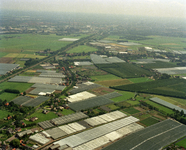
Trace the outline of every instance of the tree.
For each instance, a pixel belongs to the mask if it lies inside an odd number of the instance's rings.
[[[20,141],[17,139],[15,139],[10,142],[10,143],[13,147],[18,148],[20,145]]]

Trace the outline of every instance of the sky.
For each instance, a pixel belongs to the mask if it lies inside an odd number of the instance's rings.
[[[40,11],[61,12],[69,12],[80,13],[109,14],[122,14],[126,15],[143,16],[167,17],[171,17],[186,18],[186,0],[0,0],[0,11],[1,9],[12,10],[23,10]]]

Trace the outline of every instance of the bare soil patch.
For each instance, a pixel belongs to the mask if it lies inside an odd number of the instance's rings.
[[[30,88],[25,91],[27,94],[31,91],[35,89],[36,88],[32,87]]]
[[[90,90],[90,92],[95,94],[96,95],[103,95],[109,93],[114,92],[114,90],[104,87],[99,87],[101,88],[95,88],[97,89]]]
[[[0,58],[0,63],[7,63],[11,64],[15,62],[14,61],[12,57],[4,57]]]
[[[180,44],[172,43],[164,43],[162,44],[159,45],[178,45]]]
[[[136,109],[142,112],[145,111],[147,111],[139,107],[133,107]]]
[[[106,86],[117,86],[121,85],[132,84],[132,82],[126,79],[115,79],[117,80],[112,80],[100,81],[96,82],[96,83]]]

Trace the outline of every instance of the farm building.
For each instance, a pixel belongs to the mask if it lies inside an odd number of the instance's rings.
[[[35,107],[41,104],[47,100],[49,99],[49,97],[39,96],[37,98],[33,98],[26,96],[20,96],[12,100],[15,104],[25,106],[30,106]]]
[[[78,41],[80,39],[70,38],[64,38],[57,40],[60,41],[64,41],[71,42]]]
[[[19,64],[12,64],[0,63],[0,75],[5,75],[7,73],[19,68]]]
[[[164,73],[171,75],[176,74],[186,74],[186,67],[174,67],[172,68],[160,68],[154,69],[154,70],[159,72],[163,74]]]
[[[69,96],[65,99],[72,103],[73,102],[81,101],[92,97],[95,97],[97,95],[87,92],[88,91],[83,91],[85,92],[82,92],[72,95]]]
[[[169,108],[177,110],[181,112],[183,109],[184,114],[186,114],[186,110],[182,108],[172,104],[163,100],[156,97],[152,98],[149,99],[154,102],[162,105]]]
[[[106,150],[127,150],[131,149],[136,150],[143,150],[147,149],[154,150],[161,149],[165,146],[169,144],[186,135],[186,126],[178,122],[168,119],[148,127],[144,129],[138,131],[125,137],[114,143],[103,149]]]
[[[67,145],[69,146],[75,150],[81,149],[85,149],[89,150],[91,149],[95,149],[108,143],[109,143],[115,139],[113,138],[119,138],[125,135],[126,135],[126,132],[117,131],[119,130],[123,130],[128,131],[127,134],[128,134],[138,130],[142,129],[144,128],[140,125],[134,123],[140,120],[138,120],[138,119],[131,116],[123,119],[122,119],[103,125],[85,131],[68,137],[63,139],[53,143],[55,144],[53,145],[58,144],[61,146],[63,145]],[[118,135],[114,137],[112,135]],[[126,129],[121,129],[124,128]],[[132,128],[131,126],[132,124]]]

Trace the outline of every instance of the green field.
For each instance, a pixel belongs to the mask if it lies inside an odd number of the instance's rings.
[[[175,50],[185,50],[182,48],[186,47],[186,42],[185,38],[174,37],[166,36],[147,36],[147,38],[153,38],[151,39],[145,40],[141,40],[138,42],[144,45],[151,46],[157,48],[171,49],[173,50],[177,49]]]
[[[13,114],[5,110],[0,110],[0,119],[2,119],[8,116],[8,115],[12,115]]]
[[[134,106],[135,105],[141,104],[140,103],[140,102],[136,100],[135,101],[131,100],[128,100],[127,102]]]
[[[109,105],[106,106],[112,110],[117,110],[119,107],[113,104]]]
[[[112,99],[110,100],[113,100],[114,102],[118,102],[126,100],[132,97],[134,97],[135,94],[133,92],[119,91],[118,92],[123,95]]]
[[[101,69],[107,72],[115,75],[122,78],[132,78],[141,77],[143,75],[150,76],[154,74],[155,73],[153,73],[138,66],[133,64],[125,63],[115,63],[113,64],[97,64],[96,66]]]
[[[63,109],[62,113],[63,115],[67,115],[75,113],[73,110],[69,109]]]
[[[168,108],[161,105],[148,100],[149,101],[144,101],[148,104],[150,104],[150,105],[159,109],[159,111],[163,111],[168,114],[172,114],[175,112],[173,110]]]
[[[185,148],[186,148],[186,138],[176,143],[176,145],[181,146]]]
[[[97,51],[99,50],[97,49],[96,48],[84,45],[79,45],[81,46],[78,46],[67,51],[67,53],[79,53],[86,52],[84,53]]]
[[[0,88],[1,90],[8,89],[15,89],[21,91],[19,92],[23,92],[29,88],[34,84],[30,83],[23,83],[9,82],[4,82],[0,84]]]
[[[70,36],[58,36],[54,34],[47,35],[33,34],[7,34],[5,35],[0,35],[1,40],[0,41],[0,51],[5,52],[16,52],[20,53],[21,51],[25,53],[27,53],[28,51],[29,55],[32,51],[34,53],[36,51],[40,50],[44,50],[48,48],[52,50],[50,51],[54,51],[60,49],[60,48],[65,46],[73,42],[68,42],[58,41],[59,39],[66,38],[80,38],[88,36],[86,35],[82,35],[74,37],[74,35]],[[31,51],[29,51],[30,49]]]
[[[39,109],[41,110],[38,110],[26,118],[28,118],[28,119],[33,117],[37,117],[39,119],[35,121],[33,122],[36,123],[48,120],[59,117],[53,112],[50,112],[46,114],[42,113],[43,110]],[[32,123],[30,121],[26,121],[24,120],[25,123]]]
[[[134,83],[138,83],[142,82],[153,81],[152,79],[147,78],[143,77],[145,78],[133,78],[127,79],[130,81]]]
[[[139,112],[141,111],[134,109],[136,108],[130,107],[132,108],[127,108],[122,111],[124,111],[130,114],[134,114]]]
[[[4,52],[0,52],[0,58],[5,56],[9,53]]]
[[[0,99],[4,100],[8,100],[6,101],[8,102],[14,99],[14,98],[18,96],[18,94],[10,93],[5,92],[1,94],[0,95]]]
[[[186,85],[186,80],[182,79],[165,79],[163,80],[159,80],[146,82],[140,83],[131,84],[118,86],[112,87],[113,88],[117,90],[129,91],[145,93],[157,94],[158,95],[170,96],[178,98],[186,98],[186,88],[185,83]]]
[[[122,79],[120,77],[110,74],[105,75],[93,76],[91,76],[92,81],[93,80],[95,80],[95,82],[100,81],[111,80],[118,79]]]
[[[151,117],[149,117],[145,119],[139,122],[141,122],[141,123],[147,126],[150,126],[159,122],[159,121]]]

